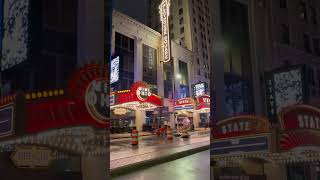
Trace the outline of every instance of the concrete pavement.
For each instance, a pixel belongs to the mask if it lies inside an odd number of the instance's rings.
[[[126,179],[135,180],[164,180],[162,179],[169,180],[210,180],[210,158],[208,158],[210,154],[209,150],[201,152],[176,160],[151,167],[131,173],[112,178],[112,180],[128,180]]]
[[[111,151],[110,156],[110,167],[112,175],[122,174],[126,172],[129,172],[140,167],[142,168],[148,166],[154,165],[165,162],[169,161],[202,151],[209,149],[210,139],[210,135],[205,133],[199,134],[196,133],[192,134],[191,137],[187,139],[179,138],[181,137],[175,137],[173,141],[169,141],[164,138],[158,137],[156,136],[140,137],[140,143],[138,147],[133,147],[130,143],[130,139],[117,139],[111,140],[110,151]]]

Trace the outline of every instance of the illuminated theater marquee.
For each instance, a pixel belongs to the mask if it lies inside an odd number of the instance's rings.
[[[168,20],[170,13],[170,1],[168,0],[163,0],[159,7],[160,11],[160,19],[162,23],[162,43],[163,57],[163,61],[165,62],[169,62],[170,60],[171,55],[170,54],[170,46],[169,29],[169,25],[168,27],[169,22]]]

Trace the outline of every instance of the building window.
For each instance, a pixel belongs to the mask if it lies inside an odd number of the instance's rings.
[[[184,32],[184,27],[181,27],[180,30],[180,34],[183,34]]]
[[[180,60],[179,61],[179,72],[181,75],[180,82],[180,86],[182,86],[182,85],[187,87],[189,86],[188,71],[188,64]],[[188,97],[188,92],[187,95]]]
[[[156,49],[150,47],[144,44],[143,45],[143,80],[149,84],[156,85],[157,83],[157,56]]]
[[[197,64],[200,65],[200,61],[197,57]]]
[[[308,16],[307,18],[307,12],[306,3],[302,1],[300,3],[299,17],[303,20],[307,21]]]
[[[185,37],[181,37],[181,39],[180,39],[183,44],[185,43]]]
[[[201,76],[201,72],[199,68],[198,71],[198,75]]]
[[[314,72],[314,71],[311,67],[309,70],[309,84],[313,86],[315,85]]]
[[[280,0],[280,8],[287,8],[287,0]]]
[[[281,26],[281,42],[285,44],[290,44],[290,34],[289,27],[287,25],[283,24]]]
[[[314,7],[310,7],[311,19],[311,20],[313,24],[317,24],[317,13],[315,8]]]
[[[304,47],[307,52],[311,52],[310,39],[310,37],[306,34],[303,35]]]
[[[131,86],[134,80],[134,40],[128,37],[117,32],[115,34],[115,54],[118,54],[122,56],[121,63],[122,61],[120,68],[121,74],[122,72],[121,78],[119,83],[113,87],[116,90],[125,89],[129,89]]]
[[[320,43],[319,38],[314,38],[313,41],[313,45],[314,53],[318,56],[320,56]]]
[[[178,5],[182,5],[182,0],[178,0]]]
[[[179,15],[183,14],[183,9],[181,7],[179,10]]]
[[[169,27],[169,29],[173,29],[174,25],[175,24],[170,24]]]
[[[174,39],[174,34],[172,32],[170,35],[170,39]]]
[[[183,24],[183,20],[184,21],[182,16],[180,19],[180,25]]]

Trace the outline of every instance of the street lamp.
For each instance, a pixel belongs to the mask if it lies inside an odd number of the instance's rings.
[[[176,77],[176,79],[180,79],[179,80],[182,78],[181,74],[177,74]]]

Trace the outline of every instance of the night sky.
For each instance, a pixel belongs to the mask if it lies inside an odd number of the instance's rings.
[[[147,22],[146,21],[147,9],[147,0],[114,0],[114,5],[116,10],[121,12],[143,23]]]

